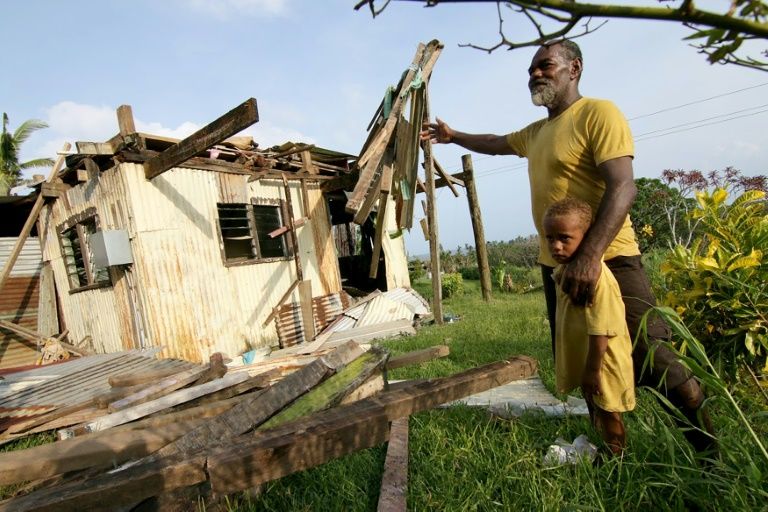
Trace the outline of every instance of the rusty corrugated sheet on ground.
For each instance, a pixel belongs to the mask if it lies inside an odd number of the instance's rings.
[[[0,319],[23,326],[34,331],[37,327],[37,316],[39,301],[40,272],[42,267],[42,258],[38,238],[31,237],[26,240],[5,284],[0,292]],[[35,344],[7,330],[0,328],[0,368],[11,368],[33,364],[38,356]],[[18,238],[12,237],[2,237],[0,241],[0,269],[4,267]]]
[[[305,342],[305,332],[301,312],[301,308],[299,303],[293,302],[279,306],[276,318],[277,331],[280,347],[284,348]]]
[[[25,421],[34,416],[62,407],[82,403],[110,390],[108,377],[128,373],[135,373],[174,368],[181,370],[193,367],[191,363],[173,359],[159,360],[154,357],[158,350],[136,351],[97,355],[74,359],[59,364],[43,366],[35,369],[13,374],[6,374],[0,384],[0,429],[4,429],[17,422]]]
[[[315,328],[316,332],[320,332],[333,320],[343,313],[342,312],[350,306],[350,298],[348,294],[342,291],[341,293],[335,293],[319,297],[313,298],[313,311],[315,323]]]

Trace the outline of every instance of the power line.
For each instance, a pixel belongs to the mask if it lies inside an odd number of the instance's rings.
[[[628,119],[630,121],[632,121],[648,117],[662,113],[682,108],[696,104],[701,103],[726,96],[765,86],[768,85],[768,82],[760,84],[728,92],[702,99],[683,104],[662,109],[651,113],[645,114]]]
[[[760,111],[748,114],[741,115],[718,121],[703,124],[683,129],[661,134],[643,138],[644,139],[636,139],[636,142],[643,141],[651,139],[665,136],[678,133],[684,132],[703,127],[719,124],[729,121],[742,118],[753,116],[762,113],[768,112],[768,108]]]
[[[692,125],[708,121],[746,112],[757,109],[762,108],[768,107],[768,104],[765,104],[753,107],[715,116],[668,127],[667,128],[655,130],[634,136],[636,140],[640,138],[651,134],[668,131],[673,129]]]

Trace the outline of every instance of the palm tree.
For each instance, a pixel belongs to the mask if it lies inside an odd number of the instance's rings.
[[[53,160],[49,158],[41,158],[19,163],[19,152],[21,144],[25,142],[34,131],[49,127],[45,122],[34,119],[28,120],[23,123],[11,134],[8,130],[8,124],[9,120],[7,114],[3,112],[2,133],[0,137],[0,195],[7,195],[11,187],[17,184],[23,170],[38,167],[49,167],[53,165]]]

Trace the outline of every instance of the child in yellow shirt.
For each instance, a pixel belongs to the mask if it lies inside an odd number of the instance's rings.
[[[633,409],[635,405],[633,366],[631,355],[632,346],[626,323],[624,306],[618,284],[608,267],[603,263],[600,277],[597,283],[593,303],[584,307],[573,305],[567,294],[560,289],[559,284],[564,268],[572,259],[592,222],[592,211],[587,203],[577,199],[567,198],[549,206],[543,217],[543,225],[547,246],[553,258],[558,264],[553,274],[557,286],[555,367],[558,391],[566,393],[579,386],[589,407],[591,421],[613,454],[622,454],[626,437],[622,413]]]

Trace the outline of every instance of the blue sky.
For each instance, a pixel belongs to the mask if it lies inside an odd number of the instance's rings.
[[[117,132],[115,108],[130,103],[140,131],[183,137],[252,96],[258,100],[260,121],[248,131],[263,148],[290,139],[357,154],[366,137],[366,127],[387,86],[395,83],[412,58],[417,44],[437,37],[446,45],[430,82],[431,110],[454,127],[469,132],[507,133],[546,114],[529,103],[526,71],[534,49],[487,53],[458,46],[461,42],[492,46],[499,38],[495,3],[443,5],[429,10],[411,2],[394,2],[376,20],[366,11],[353,11],[354,0],[180,0],[86,1],[31,0],[3,4],[0,28],[4,72],[0,85],[0,110],[9,113],[12,129],[27,118],[46,120],[51,127],[34,135],[23,148],[22,159],[54,155],[65,141],[105,141]],[[711,170],[734,166],[748,175],[765,174],[768,150],[768,74],[732,66],[711,66],[681,39],[690,33],[676,23],[613,20],[593,34],[578,40],[586,59],[581,94],[611,99],[626,113],[636,138],[635,176],[658,177],[665,168]],[[474,155],[487,240],[507,240],[533,233],[524,159]],[[456,198],[445,188],[437,195],[441,244],[450,249],[473,241],[465,196]],[[438,145],[434,154],[446,170],[458,172],[463,149]],[[505,10],[505,32],[528,40],[532,34],[527,21]],[[406,237],[411,254],[424,254],[428,247],[418,228]],[[647,116],[657,111],[693,102],[691,106]],[[693,129],[703,119],[712,125]],[[705,2],[715,9],[724,2]]]

